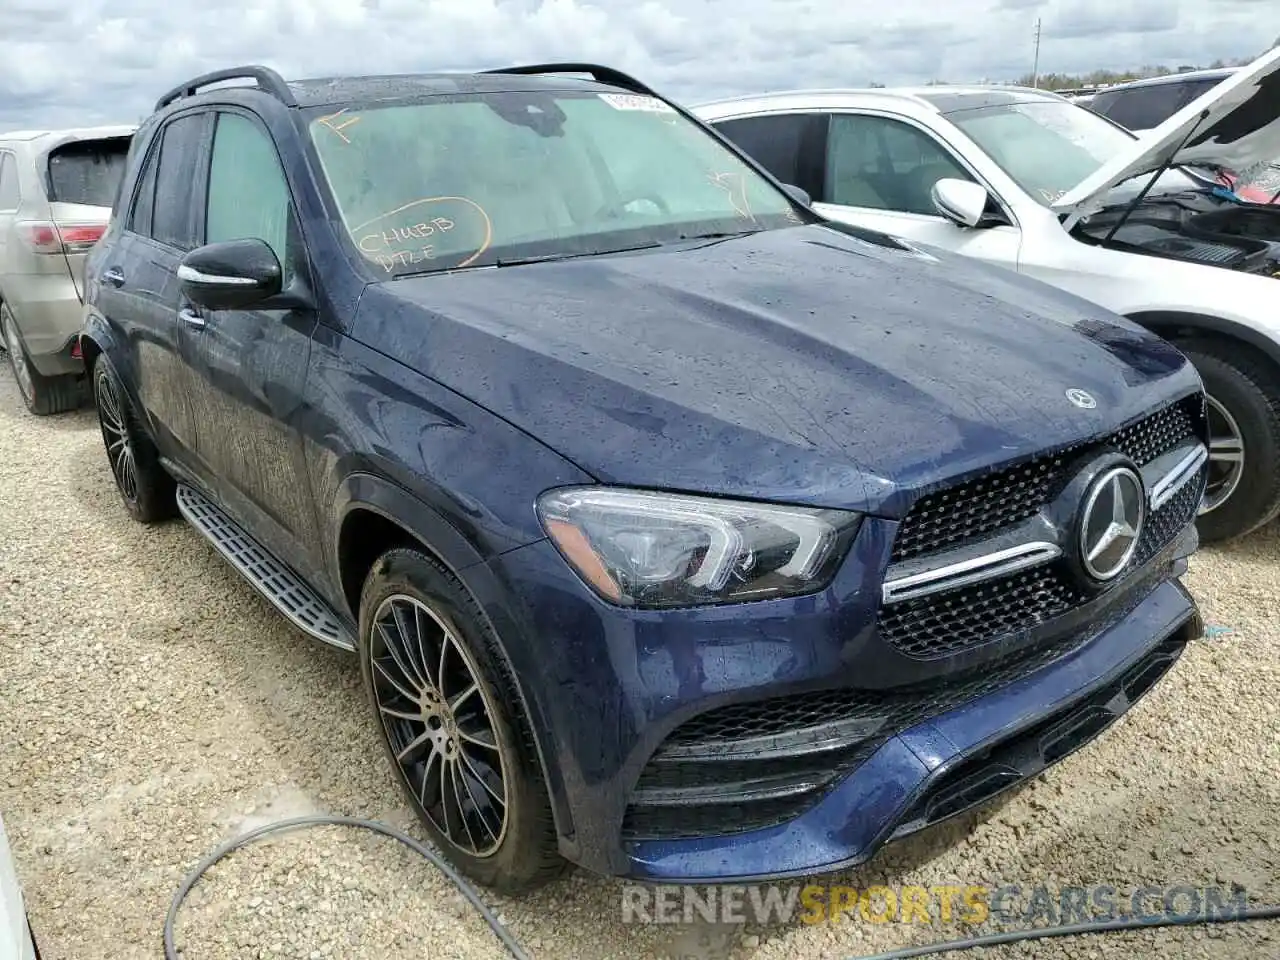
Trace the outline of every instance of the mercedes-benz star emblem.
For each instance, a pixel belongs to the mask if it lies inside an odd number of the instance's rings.
[[[1080,545],[1081,559],[1086,572],[1097,581],[1109,581],[1123,573],[1138,545],[1145,518],[1145,494],[1140,476],[1128,466],[1117,466],[1104,471],[1091,485],[1086,495],[1080,521]]]
[[[1090,394],[1082,389],[1076,388],[1071,388],[1065,391],[1066,398],[1074,405],[1082,409],[1094,409],[1097,405],[1095,398]]]

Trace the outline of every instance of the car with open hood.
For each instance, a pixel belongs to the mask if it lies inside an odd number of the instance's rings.
[[[1159,125],[1180,109],[1238,72],[1240,68],[1223,68],[1181,73],[1135,81],[1109,87],[1087,102],[1079,98],[1073,100],[1118,123],[1135,133],[1142,133]],[[1240,169],[1220,169],[1219,181],[1242,200],[1255,203],[1272,204],[1280,200],[1280,155]]]
[[[1246,170],[1280,154],[1280,48],[1213,86],[1141,138],[1055,94],[1029,89],[998,87],[802,91],[741,98],[698,106],[694,111],[776,174],[810,192],[821,215],[1002,266],[1084,297],[1173,341],[1197,366],[1209,397],[1212,473],[1198,527],[1205,542],[1238,537],[1268,522],[1280,512],[1280,310],[1280,208],[1244,203],[1221,182],[1222,172]]]
[[[180,514],[303,632],[358,655],[371,716],[392,771],[431,838],[471,877],[509,892],[550,880],[568,860],[602,873],[673,882],[806,874],[864,860],[884,843],[960,813],[1084,746],[1158,683],[1202,625],[1179,577],[1197,543],[1193,519],[1207,479],[1207,422],[1201,382],[1184,356],[1140,327],[1044,284],[872,232],[824,221],[790,190],[680,107],[608,67],[564,63],[464,74],[287,81],[259,66],[199,77],[166,95],[136,135],[112,223],[90,258],[82,352],[91,374],[107,458],[125,509],[143,523]]]

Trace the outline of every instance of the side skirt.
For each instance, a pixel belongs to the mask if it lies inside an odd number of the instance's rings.
[[[190,486],[180,483],[177,488],[177,503],[182,516],[215,547],[236,570],[298,628],[317,640],[350,652],[356,651],[355,642],[330,606],[288,568],[233,521],[214,503]]]

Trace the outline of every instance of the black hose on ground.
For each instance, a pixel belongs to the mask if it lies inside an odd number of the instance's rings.
[[[1069,925],[1012,931],[919,946],[902,948],[873,955],[847,958],[849,960],[907,960],[911,958],[963,951],[985,947],[1059,937],[1141,929],[1264,920],[1280,918],[1280,906],[1263,906],[1248,909],[1223,917],[1204,916],[1133,918],[1081,923]]]
[[[174,941],[177,914],[190,891],[211,867],[233,852],[266,836],[306,827],[344,826],[367,830],[392,838],[418,853],[443,873],[475,908],[515,960],[531,960],[525,950],[485,904],[474,887],[434,851],[405,833],[385,823],[350,817],[320,815],[288,819],[258,828],[222,844],[200,862],[186,877],[173,897],[164,923],[163,936],[165,960],[180,960]],[[1058,937],[1166,927],[1280,919],[1280,906],[1262,906],[1223,916],[1205,916],[1134,918],[1004,932],[898,949],[883,953],[847,958],[851,960],[899,960],[964,951],[984,947]]]
[[[434,851],[402,831],[387,824],[376,821],[340,816],[319,815],[288,819],[263,826],[224,843],[202,860],[186,877],[173,898],[164,924],[163,937],[165,960],[180,960],[176,949],[174,929],[178,912],[187,895],[204,874],[215,864],[233,852],[266,836],[307,827],[330,826],[344,826],[367,830],[392,838],[418,853],[444,874],[477,910],[515,960],[531,960],[520,945],[485,904],[473,886]]]

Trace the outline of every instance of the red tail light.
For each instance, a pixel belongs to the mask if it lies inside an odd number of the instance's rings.
[[[17,225],[20,236],[34,252],[46,254],[55,254],[78,253],[87,251],[102,237],[106,225],[98,224],[58,223],[46,221],[26,221]]]

